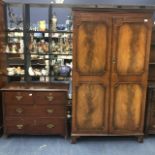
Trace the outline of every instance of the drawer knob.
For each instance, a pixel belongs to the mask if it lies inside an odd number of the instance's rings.
[[[47,96],[48,101],[51,101],[55,98],[53,96]]]
[[[154,128],[155,128],[155,125],[151,126]]]
[[[3,73],[0,69],[0,75],[3,75]]]
[[[24,97],[22,96],[16,96],[16,99],[19,101]]]
[[[148,22],[148,19],[144,19],[144,22]]]
[[[55,126],[52,124],[47,124],[46,127],[50,129],[54,128]]]
[[[20,124],[15,126],[18,127],[16,128],[20,130],[24,128],[22,127],[25,125]]]
[[[51,114],[53,113],[53,109],[47,109],[47,111],[50,115]]]
[[[20,114],[23,112],[23,109],[21,108],[17,108],[16,111],[19,115]]]

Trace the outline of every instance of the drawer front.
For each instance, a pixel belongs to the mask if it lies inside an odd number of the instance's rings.
[[[66,122],[65,124],[65,119],[61,118],[41,118],[37,120],[37,129],[36,129],[38,133],[42,134],[46,133],[44,134],[58,134],[65,135],[66,131],[65,126]]]
[[[33,93],[31,92],[5,92],[4,95],[4,103],[7,104],[33,104]]]
[[[34,116],[45,117],[56,116],[65,117],[65,110],[64,106],[60,105],[52,105],[48,106],[48,105],[43,106],[39,105],[35,105],[31,106],[27,105],[23,105],[15,106],[17,105],[12,106],[8,105],[7,107],[6,105],[5,111],[5,115],[8,116]]]
[[[30,132],[34,129],[33,128],[34,123],[32,119],[28,118],[7,118],[5,121],[5,125],[4,130],[6,134],[12,133],[13,134],[21,134],[32,133]]]
[[[36,92],[35,95],[35,104],[62,104],[66,103],[67,97],[67,93],[65,92]]]
[[[13,117],[15,118],[7,118],[5,122],[5,127],[4,129],[6,134],[39,134],[45,135],[48,134],[56,134],[65,135],[66,132],[65,127],[65,119],[61,118],[39,118],[41,119],[35,118],[32,119],[28,118],[17,118]]]
[[[149,128],[153,130],[155,130],[155,101],[152,101],[151,104],[151,108],[149,112],[150,117],[149,124]]]

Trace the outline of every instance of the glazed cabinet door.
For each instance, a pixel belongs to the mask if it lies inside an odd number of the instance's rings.
[[[110,133],[115,134],[139,134],[143,133],[144,114],[147,83],[148,68],[149,54],[151,27],[152,24],[150,15],[140,14],[132,14],[122,18],[120,17],[113,18],[113,42],[112,61],[111,59],[112,65],[112,72],[111,91],[111,95],[110,118]]]
[[[94,13],[88,12],[82,12],[74,11],[74,34],[73,49],[74,47],[73,56],[73,94],[72,117],[73,115],[72,122],[72,136],[77,134],[86,135],[92,134],[96,135],[98,134],[107,133],[108,128],[107,121],[108,108],[109,96],[109,89],[110,83],[109,85],[110,71],[110,50],[111,36],[112,20],[108,17],[102,13],[92,12]]]
[[[5,52],[5,26],[4,11],[4,6],[5,6],[3,1],[0,1],[0,88],[3,86],[6,81],[6,56],[4,52]]]
[[[5,83],[6,78],[5,73],[6,68],[5,68],[6,66],[4,65],[6,61],[5,60],[4,50],[5,38],[5,28],[4,13],[4,2],[2,1],[0,1],[0,88],[2,88],[2,87]],[[3,117],[2,116],[3,113],[2,112],[2,105],[1,101],[2,99],[2,95],[0,92],[0,135],[2,131],[3,120],[2,122],[3,118],[2,120]]]
[[[155,134],[155,86],[153,85],[154,86],[150,86],[148,87],[147,106],[146,117],[145,128],[145,133],[148,134]]]

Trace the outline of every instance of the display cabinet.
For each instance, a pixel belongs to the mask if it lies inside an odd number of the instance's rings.
[[[5,31],[4,16],[4,5],[3,1],[0,1],[0,17],[1,15],[0,22],[0,87],[1,89],[4,85],[6,80],[5,71],[5,67],[7,66],[4,66],[5,62],[5,58],[3,54],[3,51],[5,47]],[[2,132],[3,123],[2,119],[3,121],[2,112],[2,101],[1,103],[2,96],[0,92],[0,135]]]
[[[71,77],[72,63],[72,21],[71,8],[67,8],[67,6],[60,5],[49,5],[41,4],[43,5],[35,4],[19,4],[7,3],[5,8],[7,20],[6,25],[7,28],[6,33],[6,48],[4,52],[6,55],[7,74],[7,78],[8,82],[17,81],[25,81],[42,82],[69,81]],[[63,14],[59,15],[60,13],[60,9]],[[38,12],[42,12],[43,13],[38,15]]]
[[[155,22],[153,28],[152,33],[151,46],[150,55],[149,72],[149,82],[147,95],[147,99],[146,114],[145,129],[145,133],[148,134],[155,134],[155,71],[154,73],[155,67]]]
[[[6,85],[2,84],[3,88],[1,88],[3,107],[3,116],[4,132],[6,135],[15,134],[58,134],[67,137],[67,117],[70,117],[70,105],[68,105],[68,94],[69,84],[71,80],[72,70],[72,20],[71,7],[67,5],[47,4],[33,4],[11,3],[5,3],[2,7],[4,10],[4,14],[0,9],[2,17],[6,18],[1,23],[2,30],[1,37],[1,54],[0,59],[1,67],[1,77]]]
[[[150,55],[149,70],[149,80],[148,78],[149,82],[150,83],[154,83],[155,81],[155,71],[154,73],[155,67],[155,22],[153,28],[152,33],[151,46],[150,51]]]

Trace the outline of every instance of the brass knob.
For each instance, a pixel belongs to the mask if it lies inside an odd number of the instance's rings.
[[[16,98],[19,102],[23,97],[23,96],[18,95],[20,96],[16,96]]]
[[[53,109],[47,109],[47,111],[50,115],[51,114],[53,113]]]
[[[22,127],[25,125],[20,124],[15,126],[20,130],[24,128]]]
[[[21,114],[23,111],[23,109],[21,108],[17,108],[16,111],[17,113]]]
[[[50,129],[56,127],[52,124],[47,124],[46,127]]]
[[[47,96],[48,101],[51,101],[55,98],[53,96]]]
[[[3,75],[3,73],[0,69],[0,75]]]
[[[148,19],[144,19],[145,24],[147,21],[148,23]]]

